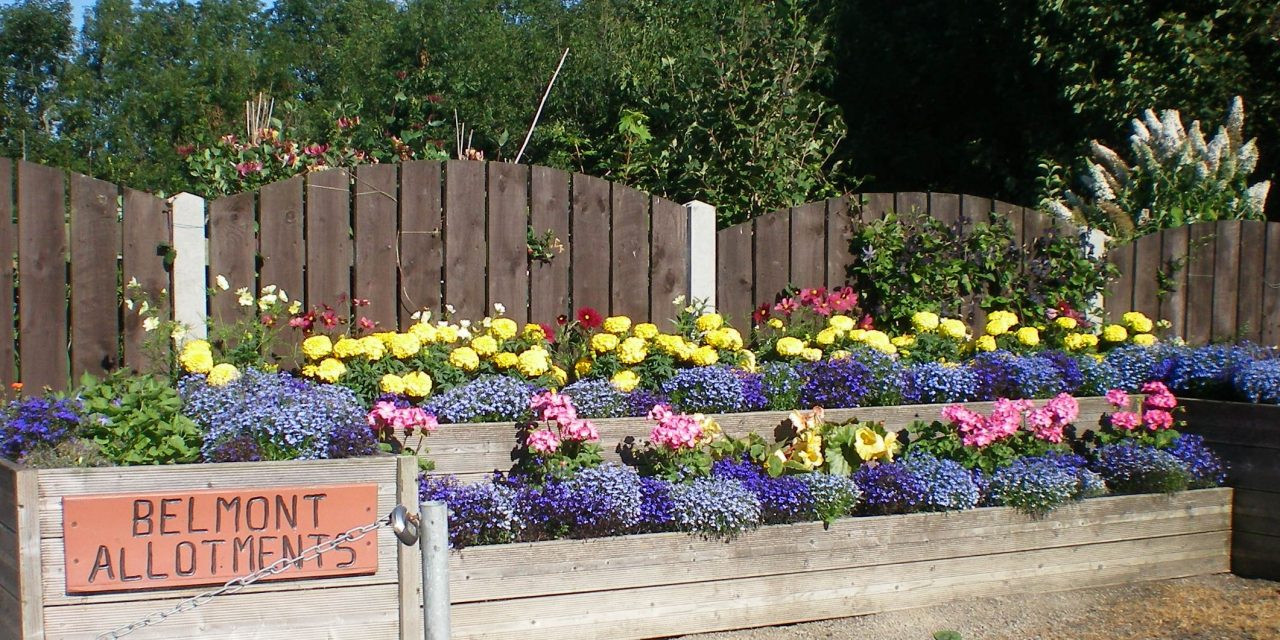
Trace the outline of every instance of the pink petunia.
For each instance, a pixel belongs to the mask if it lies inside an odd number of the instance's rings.
[[[1107,402],[1118,409],[1124,408],[1128,406],[1130,402],[1130,396],[1122,389],[1110,389],[1105,395]]]
[[[588,420],[579,420],[575,419],[567,424],[562,424],[561,434],[565,440],[580,442],[593,442],[599,440],[599,436],[597,431],[592,422]]]
[[[1144,411],[1142,418],[1143,422],[1150,431],[1158,431],[1171,428],[1173,424],[1173,417],[1170,412],[1158,409]]]
[[[1142,417],[1135,412],[1125,411],[1120,411],[1110,415],[1110,422],[1113,427],[1127,431],[1131,431],[1139,427],[1142,423]]]
[[[530,450],[536,453],[545,455],[553,453],[558,450],[560,444],[560,440],[557,434],[549,430],[539,429],[529,433],[526,439],[526,444]]]

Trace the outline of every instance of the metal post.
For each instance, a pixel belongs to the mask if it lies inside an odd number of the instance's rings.
[[[421,504],[421,531],[422,571],[424,602],[425,640],[449,640],[451,632],[449,579],[448,564],[449,545],[447,521],[448,508],[443,501],[429,501]]]

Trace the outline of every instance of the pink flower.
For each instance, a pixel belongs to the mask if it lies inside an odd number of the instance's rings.
[[[1149,395],[1144,399],[1143,404],[1144,410],[1151,409],[1169,410],[1175,408],[1177,405],[1176,397],[1167,391],[1163,393],[1156,393]]]
[[[672,414],[668,412],[663,420],[652,428],[649,440],[654,444],[665,448],[671,451],[695,447],[703,434],[702,424],[692,417],[684,414]]]
[[[1079,404],[1077,400],[1069,394],[1065,393],[1060,393],[1046,403],[1045,407],[1053,416],[1056,422],[1063,426],[1074,422],[1079,417]]]
[[[1030,400],[1011,400],[1007,398],[1001,398],[996,400],[990,419],[990,428],[993,441],[1015,435],[1022,423],[1023,414],[1034,406]]]
[[[577,420],[576,410],[570,397],[553,391],[546,391],[531,398],[530,407],[541,420],[550,421],[555,421],[559,426],[563,427]]]
[[[1145,394],[1167,394],[1171,393],[1165,384],[1159,381],[1150,381],[1143,384],[1141,391]]]
[[[647,416],[649,420],[661,423],[667,421],[674,415],[668,405],[662,404],[657,404],[652,407]]]
[[[416,432],[426,433],[435,431],[438,427],[438,421],[435,416],[418,407],[406,407],[398,410],[393,419],[393,425],[408,434]]]
[[[600,440],[597,430],[589,420],[579,420],[575,419],[566,424],[562,424],[561,433],[565,440],[581,442],[592,442]]]
[[[801,290],[800,295],[800,303],[806,305],[814,306],[819,302],[825,303],[827,294],[825,287],[818,287]]]
[[[1139,427],[1142,422],[1142,417],[1135,412],[1125,411],[1120,411],[1110,415],[1110,422],[1113,427],[1127,431],[1131,431]]]
[[[347,129],[360,124],[360,120],[359,116],[352,118],[347,117],[339,117],[336,122],[338,129]]]
[[[1053,411],[1048,407],[1043,407],[1028,412],[1026,417],[1029,431],[1037,438],[1053,443],[1060,443],[1063,438],[1063,428],[1066,423],[1059,421]]]
[[[834,311],[842,313],[852,311],[858,305],[858,296],[850,286],[845,286],[841,288],[834,290],[828,298],[828,302]]]
[[[530,450],[536,453],[545,455],[553,453],[558,450],[560,444],[560,440],[556,433],[549,430],[539,429],[529,433],[526,439],[526,444]]]
[[[1127,393],[1121,389],[1113,389],[1106,392],[1105,397],[1110,404],[1118,409],[1126,407],[1130,404],[1130,399]]]
[[[264,165],[259,161],[246,161],[236,165],[236,168],[239,174],[242,178],[252,174],[260,172]]]
[[[1173,417],[1170,412],[1158,409],[1152,409],[1144,412],[1142,417],[1143,421],[1149,430],[1154,431],[1169,429],[1173,424]]]
[[[324,155],[329,149],[329,144],[310,144],[303,148],[303,152],[306,156],[313,157],[318,157]]]
[[[395,402],[383,400],[376,403],[367,415],[366,420],[368,424],[376,430],[384,429],[392,426],[395,420],[397,409]]]
[[[794,298],[785,298],[774,305],[773,310],[788,317],[800,307]]]

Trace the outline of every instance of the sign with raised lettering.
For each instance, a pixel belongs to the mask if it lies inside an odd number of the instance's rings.
[[[301,551],[377,519],[377,486],[373,484],[237,490],[207,490],[142,494],[63,497],[63,531],[65,546],[66,592],[72,594],[159,589],[219,584],[256,571],[283,558],[298,558]],[[373,574],[378,568],[377,530],[358,540],[345,543],[316,558],[296,562],[289,570],[271,580]]]

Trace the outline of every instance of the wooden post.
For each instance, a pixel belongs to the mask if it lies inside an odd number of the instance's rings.
[[[423,627],[424,619],[423,614],[422,567],[419,546],[399,544],[397,550],[398,577],[399,583],[400,640],[422,640],[424,631]],[[397,503],[406,507],[410,513],[422,513],[419,505],[418,464],[417,458],[410,456],[399,456],[397,470],[398,480]]]
[[[205,200],[194,194],[183,192],[169,199],[173,218],[173,247],[176,253],[173,268],[173,286],[172,299],[174,320],[187,328],[186,340],[205,339],[207,316],[206,305],[208,285],[206,279],[207,248],[205,238]]]
[[[716,259],[716,208],[701,201],[694,200],[684,205],[688,215],[689,266],[688,287],[690,301],[695,300],[706,300],[708,311],[714,311],[717,303],[716,294]]]

